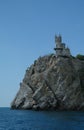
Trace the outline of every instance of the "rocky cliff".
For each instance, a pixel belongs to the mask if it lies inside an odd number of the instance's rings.
[[[11,108],[14,109],[26,109],[45,110],[49,109],[72,110],[84,110],[84,61],[78,60],[77,58],[69,57],[62,57],[64,56],[56,57],[53,53],[52,55],[48,55],[43,57],[39,57],[34,63],[33,65],[32,65],[27,69],[23,80],[21,84],[20,82],[20,88],[15,98],[11,104]]]

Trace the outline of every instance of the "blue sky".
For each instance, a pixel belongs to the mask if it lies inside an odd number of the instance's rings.
[[[54,38],[55,34],[61,34],[63,39],[63,42],[65,42],[71,50],[72,55],[74,55],[74,56],[79,53],[84,54],[84,0],[0,0],[0,107],[9,106],[16,94],[19,89],[19,84],[22,80],[24,76],[26,68],[27,69],[28,65],[29,67],[34,61],[36,59],[40,56],[51,53],[55,53],[54,52],[53,48],[55,47]]]

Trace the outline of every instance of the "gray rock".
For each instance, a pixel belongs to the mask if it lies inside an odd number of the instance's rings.
[[[51,109],[58,109],[65,110],[63,109],[70,110],[84,110],[84,61],[78,60],[77,58],[69,57],[65,57],[61,56],[57,57],[56,58],[54,54],[50,55],[47,55],[43,57],[37,58],[39,59],[35,61],[33,65],[32,65],[27,69],[23,80],[21,84],[20,83],[20,88],[15,98],[11,104],[11,108],[16,109],[33,109],[37,110],[42,109],[40,110]]]

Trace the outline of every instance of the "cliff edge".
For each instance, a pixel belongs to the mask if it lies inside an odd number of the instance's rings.
[[[15,98],[11,104],[11,108],[14,109],[28,109],[43,110],[52,109],[57,110],[55,109],[64,110],[84,110],[84,61],[82,61],[76,58],[64,56],[59,56],[57,57],[53,54],[45,56],[41,57],[40,57],[36,60],[35,60],[34,64],[29,67],[26,71],[25,75],[22,82],[20,84],[20,88]]]

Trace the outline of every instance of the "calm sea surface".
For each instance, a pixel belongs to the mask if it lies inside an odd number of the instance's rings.
[[[8,108],[0,108],[0,130],[84,130],[84,112],[72,112],[62,111],[64,112],[60,111],[35,111],[27,110],[29,111],[25,110],[26,111],[22,110],[11,110]]]

